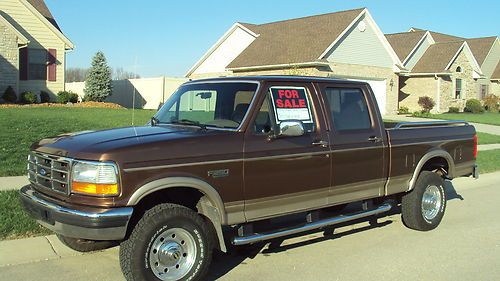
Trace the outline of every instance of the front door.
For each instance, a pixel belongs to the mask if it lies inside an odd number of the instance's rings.
[[[384,149],[386,140],[384,133],[379,123],[378,114],[374,98],[370,93],[368,87],[357,85],[333,85],[322,84],[321,88],[323,100],[329,113],[328,119],[331,126],[330,134],[332,163],[332,187],[329,198],[329,204],[336,204],[376,197],[383,195],[386,178],[386,157]]]
[[[266,218],[279,214],[290,213],[326,205],[330,184],[331,167],[326,126],[315,91],[310,83],[291,83],[278,82],[268,84],[260,96],[245,136],[244,155],[245,214],[248,221]],[[305,132],[303,136],[270,138],[271,129],[288,120],[299,120],[304,124]]]

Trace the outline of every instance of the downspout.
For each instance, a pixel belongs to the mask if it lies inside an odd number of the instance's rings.
[[[15,91],[17,96],[19,93],[19,98],[20,96],[19,90],[20,82],[20,49],[27,48],[28,48],[29,41],[27,41],[27,43],[23,45],[19,46],[18,47],[18,51],[17,58],[18,56],[17,62],[17,66],[18,74],[16,79],[17,83],[16,82],[16,87]]]
[[[440,96],[440,86],[441,82],[439,77],[435,73],[435,79],[437,80],[436,85],[436,97],[437,113],[440,113],[440,103],[441,105]]]

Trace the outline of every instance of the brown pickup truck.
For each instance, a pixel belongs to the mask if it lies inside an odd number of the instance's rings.
[[[373,92],[367,83],[313,77],[273,76],[220,78],[192,81],[183,84],[145,126],[68,134],[44,139],[33,144],[28,159],[28,174],[31,184],[21,189],[21,197],[26,210],[41,224],[54,231],[66,245],[79,251],[92,251],[120,243],[120,262],[123,273],[128,280],[200,280],[207,273],[214,248],[225,252],[229,244],[244,245],[322,228],[369,216],[373,217],[400,205],[403,222],[410,228],[423,231],[435,229],[443,217],[446,204],[443,180],[466,176],[477,176],[476,158],[477,140],[474,127],[464,122],[383,123]],[[344,208],[347,203],[359,202],[359,209]]]

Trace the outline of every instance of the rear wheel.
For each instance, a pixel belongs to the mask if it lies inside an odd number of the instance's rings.
[[[126,280],[200,280],[208,269],[212,255],[212,237],[209,226],[198,214],[186,207],[173,204],[160,204],[147,211],[134,228],[130,237],[120,245],[120,264]]]
[[[115,241],[99,241],[76,238],[73,238],[57,234],[58,239],[65,245],[74,250],[81,252],[88,252],[106,249],[115,246],[119,244]]]
[[[437,227],[443,218],[446,206],[446,202],[443,179],[435,173],[428,171],[422,171],[416,182],[414,189],[410,192],[404,195],[402,199],[402,216],[404,224],[409,228],[422,231],[428,231]]]

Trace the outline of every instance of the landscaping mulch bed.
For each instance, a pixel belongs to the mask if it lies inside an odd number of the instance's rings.
[[[0,108],[16,108],[37,107],[72,107],[95,108],[106,108],[117,109],[121,109],[125,108],[120,105],[114,103],[106,102],[81,102],[77,103],[70,103],[66,104],[54,103],[29,104],[0,104]]]

